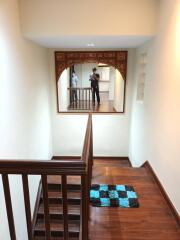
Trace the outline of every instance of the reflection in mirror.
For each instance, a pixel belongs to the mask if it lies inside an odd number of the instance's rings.
[[[64,70],[61,75],[57,83],[58,97],[58,106],[59,112],[124,112],[124,100],[125,86],[125,82],[121,74],[118,70],[111,66],[101,63],[85,63],[83,64],[77,64],[71,67]]]

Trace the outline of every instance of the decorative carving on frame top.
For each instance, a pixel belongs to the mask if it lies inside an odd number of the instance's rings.
[[[76,64],[85,63],[104,63],[114,67],[119,70],[124,80],[126,80],[127,70],[127,51],[93,51],[85,52],[77,51],[79,52],[73,51],[68,51],[64,52],[58,51],[59,52],[55,52],[55,58],[56,76],[56,80],[58,81],[60,76],[65,69],[72,66]]]

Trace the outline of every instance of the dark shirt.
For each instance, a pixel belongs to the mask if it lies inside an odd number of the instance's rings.
[[[90,81],[91,81],[91,85],[92,89],[94,86],[95,88],[98,87],[99,83],[99,80],[100,76],[97,72],[96,75],[94,72],[91,76]]]

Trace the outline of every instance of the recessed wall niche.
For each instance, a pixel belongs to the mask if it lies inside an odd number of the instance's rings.
[[[137,93],[136,100],[140,102],[143,102],[144,100],[144,93],[146,77],[147,60],[147,53],[141,53],[140,56],[139,66],[139,70],[137,86]]]

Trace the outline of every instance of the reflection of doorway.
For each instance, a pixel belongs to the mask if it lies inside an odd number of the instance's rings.
[[[66,106],[67,111],[81,111],[104,112],[119,112],[122,110],[123,104],[124,85],[124,81],[120,73],[113,67],[106,64],[99,63],[85,63],[81,64],[76,64],[69,68],[69,77],[66,81],[63,76],[62,80],[60,77],[60,81],[64,81],[68,82],[68,85],[62,84],[63,89],[60,90],[60,92],[69,92],[65,95],[69,96],[69,102]],[[99,82],[99,94],[101,99],[101,103],[99,106],[96,100],[95,107],[92,102],[92,91],[91,86],[90,77],[93,68],[96,68],[98,73],[100,77]],[[72,85],[72,74],[74,71],[78,79],[76,89],[75,91]],[[74,99],[74,91],[78,92],[77,93],[77,100]]]
[[[101,112],[102,110],[106,112],[110,111],[114,113],[113,105],[113,101],[111,105],[110,103],[109,96],[109,92],[110,72],[110,68],[107,64],[103,66],[97,63],[86,63],[82,64],[75,64],[74,66],[74,70],[78,78],[78,82],[77,87],[81,89],[87,89],[88,92],[91,87],[90,75],[92,74],[92,69],[95,68],[97,69],[97,74],[99,74],[100,78],[98,82],[99,90],[99,94],[101,99],[101,103],[98,107],[97,105],[97,100],[96,98],[95,105],[96,106],[92,106],[92,91],[90,94],[90,108],[92,111],[96,111]],[[75,106],[77,105],[75,104],[69,109],[78,109],[79,106]],[[86,101],[85,99],[84,97],[82,101]],[[82,106],[83,106],[87,103],[83,104],[82,102]]]

